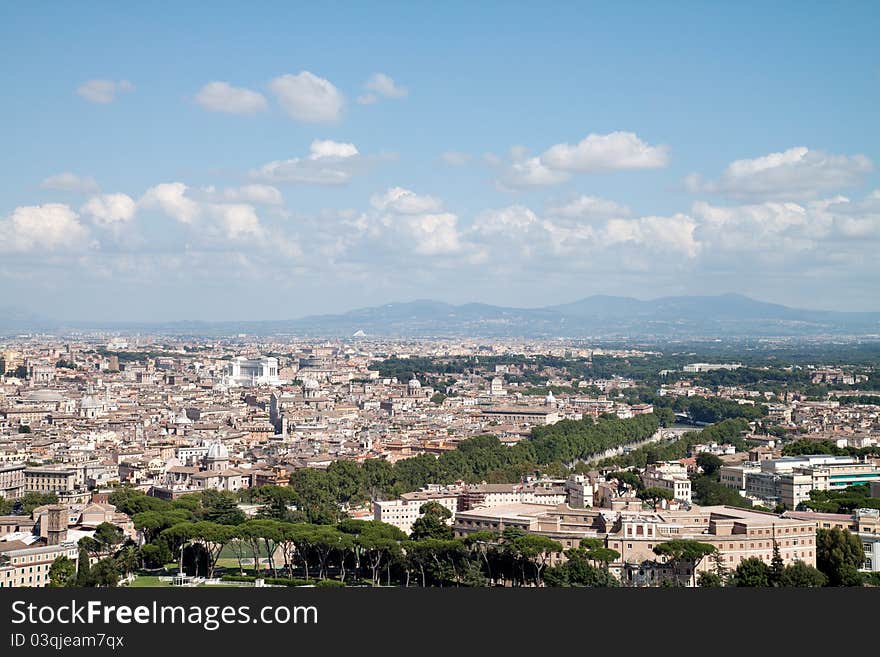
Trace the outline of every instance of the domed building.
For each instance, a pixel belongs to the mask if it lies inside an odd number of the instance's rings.
[[[421,388],[421,383],[414,377],[407,383],[407,395],[411,397],[419,397],[423,395]]]
[[[205,459],[205,468],[210,471],[220,471],[229,468],[229,453],[227,448],[218,440],[209,446]]]
[[[551,407],[555,407],[557,405],[557,401],[551,390],[550,390],[545,398],[544,402],[545,406]]]
[[[309,378],[304,380],[303,385],[303,395],[305,399],[313,399],[319,397],[321,392],[319,383],[315,379]]]

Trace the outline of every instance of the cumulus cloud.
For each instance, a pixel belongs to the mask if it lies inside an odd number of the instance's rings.
[[[264,231],[253,206],[246,204],[209,204],[207,207],[209,216],[215,219],[221,235],[228,240],[238,240],[254,238],[260,239],[264,237]]]
[[[94,224],[106,228],[112,228],[129,222],[134,218],[136,211],[136,203],[132,198],[122,192],[112,194],[105,194],[91,197],[81,208],[80,212],[91,217]]]
[[[576,144],[563,143],[552,146],[541,155],[541,160],[545,166],[561,171],[576,172],[596,172],[631,169],[652,169],[665,167],[669,160],[666,146],[652,146],[639,139],[635,133],[618,131],[604,135],[590,134]]]
[[[79,176],[70,172],[66,172],[50,176],[41,182],[40,187],[46,189],[84,193],[90,193],[97,192],[99,187],[94,178]]]
[[[158,209],[183,224],[191,224],[199,217],[201,210],[199,203],[186,195],[188,188],[183,182],[175,182],[171,183],[163,183],[150,188],[146,191],[139,201],[139,205],[148,209]]]
[[[293,119],[305,122],[324,122],[333,121],[339,118],[344,104],[344,97],[332,83],[307,71],[302,71],[296,75],[288,74],[273,79],[269,86],[284,111]]]
[[[250,172],[250,177],[268,182],[285,183],[301,183],[325,185],[345,185],[357,171],[361,170],[364,164],[363,160],[354,144],[337,142],[326,140],[314,140],[310,146],[310,151],[307,156],[269,162],[258,169]]]
[[[407,217],[403,223],[410,234],[415,244],[415,252],[424,255],[438,255],[456,253],[462,249],[457,225],[458,219],[456,215],[451,213],[442,213],[440,214],[423,214]]]
[[[74,251],[88,246],[89,231],[79,220],[79,216],[68,205],[51,203],[37,206],[27,206],[17,207],[10,216],[0,221],[0,252],[24,253],[38,250],[57,251]]]
[[[623,261],[634,263],[647,253],[689,259],[695,258],[701,250],[695,236],[696,222],[686,215],[678,214],[670,217],[654,216],[627,218],[613,214],[601,218],[593,216],[591,221],[583,221],[582,215],[573,213],[567,217],[560,213],[542,216],[526,206],[518,205],[488,210],[479,213],[465,236],[485,253],[488,262],[505,265],[510,262],[511,254],[516,254],[522,266],[562,269],[596,265],[617,267]],[[572,203],[574,207],[590,203]]]
[[[538,156],[531,156],[521,146],[511,149],[509,163],[494,156],[487,158],[490,164],[501,169],[497,185],[503,189],[516,189],[554,185],[566,182],[576,173],[595,173],[622,170],[665,168],[669,160],[666,146],[653,146],[644,142],[631,132],[614,132],[605,135],[591,134],[576,144],[561,143],[550,147]]]
[[[539,157],[525,157],[520,149],[513,149],[511,162],[502,167],[501,174],[497,182],[500,189],[507,190],[554,185],[568,181],[572,177],[568,172],[555,170],[547,167]]]
[[[374,73],[367,81],[364,86],[369,92],[358,97],[357,102],[365,105],[374,104],[378,101],[380,97],[395,99],[403,98],[408,95],[408,88],[399,85],[389,76],[383,73]]]
[[[242,87],[235,87],[224,81],[214,81],[204,85],[195,96],[195,101],[204,108],[210,111],[238,114],[253,114],[265,110],[268,105],[265,97],[258,92]]]
[[[859,184],[865,175],[873,169],[872,162],[863,155],[834,155],[800,146],[752,159],[737,160],[729,164],[718,179],[713,181],[704,181],[699,174],[691,174],[684,179],[685,187],[693,193],[719,194],[733,198],[752,199],[803,199],[814,198],[823,191],[851,187]]]
[[[386,253],[388,258],[394,260],[409,260],[414,254],[448,259],[465,253],[469,247],[462,242],[462,234],[458,215],[442,211],[442,201],[436,197],[417,193],[400,187],[392,187],[383,192],[372,195],[370,201],[372,209],[361,213],[347,211],[328,216],[320,223],[323,242],[322,252],[336,260],[352,257],[375,259],[377,253]]]
[[[372,206],[379,210],[388,210],[403,214],[419,214],[439,211],[442,207],[442,202],[436,197],[420,195],[400,187],[393,187],[380,194],[374,194],[370,200]]]
[[[119,80],[93,79],[85,82],[77,88],[77,94],[81,97],[89,102],[100,104],[108,104],[113,102],[119,94],[134,91],[134,85],[127,80]]]
[[[696,224],[692,218],[683,214],[677,214],[670,217],[656,216],[648,216],[635,219],[610,219],[601,234],[601,240],[609,245],[627,243],[648,250],[660,250],[693,258],[697,256],[700,246],[694,235]]]

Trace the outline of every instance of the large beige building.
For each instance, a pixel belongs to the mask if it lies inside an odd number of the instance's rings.
[[[526,407],[498,407],[496,408],[486,408],[481,412],[484,418],[501,422],[517,424],[544,425],[549,425],[554,424],[559,421],[559,417],[558,412],[554,409],[548,408]]]
[[[22,496],[25,485],[25,465],[22,463],[12,463],[10,464],[0,464],[0,497],[8,499],[16,499]]]
[[[769,564],[773,556],[774,539],[785,564],[801,561],[815,567],[816,526],[813,522],[766,513],[724,506],[700,507],[694,506],[689,510],[667,511],[634,510],[618,511],[601,508],[578,509],[563,505],[551,508],[526,504],[512,504],[461,512],[456,516],[455,535],[464,536],[475,531],[488,530],[500,533],[509,527],[518,527],[528,532],[544,535],[561,543],[564,549],[577,547],[581,539],[590,537],[604,540],[606,545],[621,555],[610,568],[627,585],[642,585],[654,583],[665,576],[679,577],[683,583],[692,583],[697,573],[713,570],[716,566],[716,560],[705,559],[697,565],[696,573],[664,570],[653,550],[659,543],[676,539],[688,539],[714,545],[718,552],[717,564],[732,572],[745,558],[757,558]],[[552,554],[551,563],[564,557]]]
[[[783,517],[814,522],[817,529],[831,529],[835,528],[849,531],[857,536],[862,543],[864,554],[864,559],[861,570],[868,572],[880,572],[880,510],[868,508],[854,509],[853,514],[844,514],[824,513],[808,511],[785,511]]]
[[[54,493],[62,493],[73,491],[77,486],[77,467],[48,465],[29,467],[24,470],[25,486],[25,492]]]

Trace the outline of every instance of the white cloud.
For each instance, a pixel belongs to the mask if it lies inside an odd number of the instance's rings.
[[[362,158],[354,144],[337,142],[326,140],[314,140],[310,147],[310,153],[305,157],[269,162],[258,169],[250,172],[250,177],[270,182],[303,183],[326,185],[339,185],[347,183],[351,178],[363,165]]]
[[[499,188],[507,190],[546,186],[558,184],[569,180],[571,176],[568,172],[554,170],[546,167],[539,157],[527,157],[523,158],[517,148],[514,153],[512,162],[505,166],[498,181]]]
[[[610,219],[601,234],[602,241],[608,245],[627,243],[643,249],[680,254],[692,258],[696,257],[700,249],[700,245],[695,238],[696,223],[688,216],[680,213],[670,217],[656,216],[641,217],[636,219]]]
[[[347,158],[352,157],[358,154],[358,150],[354,144],[337,142],[330,140],[314,140],[310,146],[310,152],[309,159],[317,160],[323,158]]]
[[[77,88],[77,94],[84,99],[90,102],[100,104],[108,104],[113,102],[120,93],[134,91],[134,85],[126,80],[121,80],[117,81],[102,79],[92,79],[84,83]]]
[[[439,255],[457,253],[462,248],[457,227],[457,215],[450,213],[426,214],[408,217],[404,222],[415,244],[415,252],[424,255]]]
[[[374,194],[370,200],[372,206],[379,210],[386,210],[402,214],[420,214],[440,211],[443,203],[435,197],[420,195],[400,187],[388,188],[383,194]]]
[[[0,252],[29,252],[37,250],[60,251],[81,249],[87,246],[89,234],[87,228],[80,223],[78,215],[67,205],[54,203],[37,206],[27,206],[17,207],[9,217],[0,221]]]
[[[557,203],[549,206],[546,210],[546,215],[560,218],[589,220],[596,219],[629,216],[630,212],[628,207],[606,199],[585,195],[581,195],[562,203]]]
[[[451,166],[463,166],[470,162],[472,158],[471,154],[455,151],[448,151],[441,154],[441,157],[445,163]]]
[[[199,217],[201,209],[196,201],[186,196],[188,187],[184,183],[175,182],[173,183],[163,183],[148,189],[138,202],[140,206],[149,209],[157,208],[183,224],[191,224]]]
[[[399,85],[389,76],[383,73],[375,73],[369,78],[365,84],[365,88],[374,93],[387,98],[402,98],[408,96],[408,89]]]
[[[215,201],[252,203],[257,205],[274,206],[283,205],[284,200],[280,191],[275,186],[260,184],[249,184],[243,186],[218,190],[212,186],[205,188],[201,190],[207,200]]]
[[[99,187],[94,178],[88,177],[82,177],[70,172],[65,172],[48,177],[40,183],[40,188],[83,193],[90,193],[97,192]]]
[[[207,206],[209,215],[218,222],[223,238],[230,240],[244,240],[253,238],[260,239],[264,237],[264,232],[253,206],[246,204],[211,204]]]
[[[270,83],[270,88],[277,98],[284,111],[293,119],[305,122],[322,122],[333,121],[339,118],[344,102],[344,97],[332,83],[307,71],[303,71],[296,75],[288,74],[273,79]]]
[[[539,157],[544,165],[557,171],[580,172],[595,172],[632,169],[651,169],[665,167],[668,163],[667,146],[652,146],[639,139],[635,133],[618,131],[604,135],[590,134],[575,145],[565,143],[553,145]]]
[[[379,100],[377,95],[371,93],[367,93],[357,97],[357,103],[363,105],[369,105],[376,104]]]
[[[95,224],[102,227],[108,228],[129,222],[134,218],[136,211],[136,203],[132,198],[122,192],[113,194],[105,194],[91,197],[80,209],[83,214],[90,215]]]
[[[854,186],[860,183],[864,175],[874,169],[871,161],[863,155],[833,155],[801,146],[751,159],[733,161],[716,181],[705,181],[696,173],[685,178],[685,187],[695,193],[719,194],[733,198],[774,199],[782,200],[813,198],[823,191]]]
[[[575,145],[564,143],[554,145],[538,156],[532,157],[521,147],[512,147],[509,164],[491,154],[486,158],[490,165],[502,168],[497,185],[502,189],[510,190],[559,184],[568,181],[574,173],[594,173],[618,170],[651,169],[665,167],[668,163],[667,146],[652,146],[639,139],[634,132],[614,132],[605,135],[591,134]]]
[[[480,213],[476,218],[472,228],[478,233],[489,236],[498,234],[515,235],[521,235],[527,233],[532,227],[541,224],[538,216],[530,209],[520,204],[499,209],[487,210]]]
[[[195,96],[195,101],[204,108],[211,111],[238,114],[252,114],[265,110],[268,103],[262,94],[243,87],[235,87],[223,81],[214,81],[204,85]]]

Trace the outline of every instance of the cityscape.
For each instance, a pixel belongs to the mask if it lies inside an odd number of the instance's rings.
[[[716,344],[593,347],[575,342],[377,339],[359,334],[346,340],[211,338],[100,334],[60,337],[35,334],[5,337],[0,365],[0,582],[4,587],[115,586],[760,586],[877,585],[880,581],[880,339],[836,344],[814,362],[801,344],[740,345],[740,361],[701,360]]]

